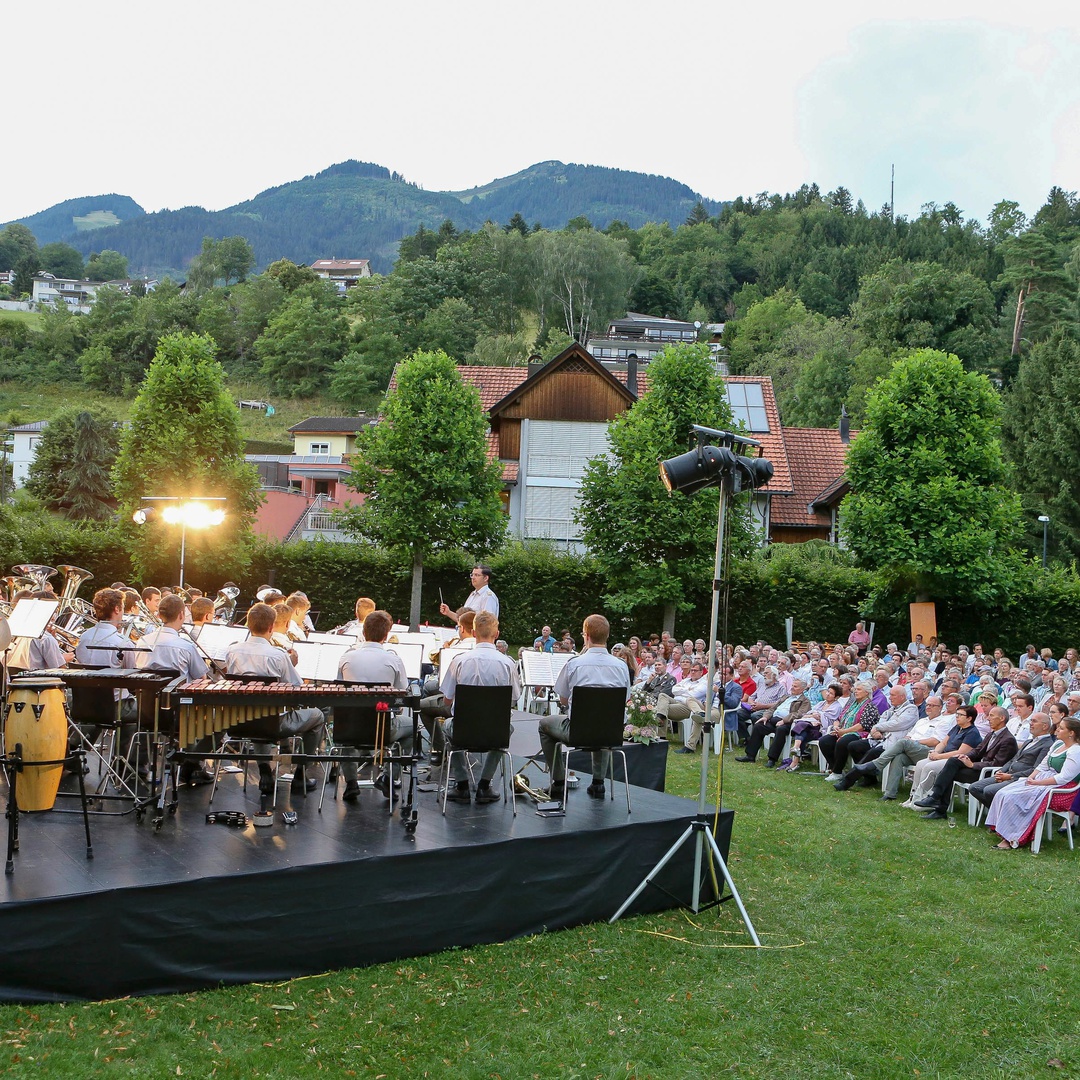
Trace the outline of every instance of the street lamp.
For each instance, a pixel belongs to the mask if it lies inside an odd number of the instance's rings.
[[[186,498],[175,496],[143,496],[141,501],[150,503],[163,502],[170,504],[159,510],[156,506],[140,507],[131,516],[135,524],[144,524],[158,513],[166,523],[181,526],[181,547],[180,552],[179,585],[183,589],[186,552],[186,528],[203,529],[219,525],[225,520],[225,509],[218,507],[210,507],[206,503],[215,502],[222,503],[226,501],[225,497],[198,497]]]
[[[1045,570],[1047,563],[1048,531],[1048,527],[1050,520],[1049,516],[1045,515],[1040,515],[1037,520],[1043,524],[1043,543],[1042,566]]]

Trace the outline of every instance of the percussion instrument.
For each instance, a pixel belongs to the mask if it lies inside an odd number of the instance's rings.
[[[269,682],[203,679],[168,687],[162,695],[162,708],[172,707],[178,718],[180,746],[186,746],[203,737],[283,712],[303,707],[351,707],[384,703],[390,707],[419,707],[419,697],[390,687],[375,687],[347,682],[325,683],[316,686]]]
[[[6,723],[5,744],[9,752],[20,746],[23,765],[32,766],[38,761],[62,762],[67,752],[67,723],[63,685],[59,679],[36,674],[12,680],[4,709]],[[17,783],[19,809],[28,811],[49,810],[54,806],[61,778],[63,765],[59,764],[26,768],[20,772]]]

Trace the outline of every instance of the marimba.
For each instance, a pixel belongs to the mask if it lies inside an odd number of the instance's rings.
[[[295,685],[285,683],[202,679],[171,686],[162,696],[162,707],[172,707],[177,716],[180,744],[183,748],[203,737],[302,707],[321,708],[367,706],[385,704],[388,708],[419,707],[419,696],[388,687],[343,682]]]

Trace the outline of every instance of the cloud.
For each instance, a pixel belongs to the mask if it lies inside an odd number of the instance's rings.
[[[932,24],[875,23],[852,32],[847,53],[822,64],[798,90],[799,138],[814,177],[825,188],[842,183],[875,209],[888,202],[890,165],[897,165],[896,212],[914,215],[925,201],[956,202],[968,218],[984,219],[997,201],[1013,198],[1030,213],[1040,206],[1052,185],[1080,188],[1074,121],[1080,105],[1080,39],[1072,32],[1034,32],[970,21]]]

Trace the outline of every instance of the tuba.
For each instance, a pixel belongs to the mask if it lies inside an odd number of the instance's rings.
[[[32,587],[37,591],[43,591],[47,589],[49,579],[57,574],[57,570],[51,567],[40,564],[20,564],[12,567],[12,573],[19,576],[19,587]]]
[[[89,626],[96,622],[91,605],[76,595],[78,590],[85,581],[93,580],[94,576],[91,572],[68,564],[60,564],[57,569],[64,577],[64,586],[59,598],[60,604],[55,617],[57,625],[77,642],[79,634]]]
[[[220,589],[213,602],[214,620],[221,619],[227,623],[231,623],[235,614],[237,598],[240,594],[240,590],[237,586],[227,585]]]

